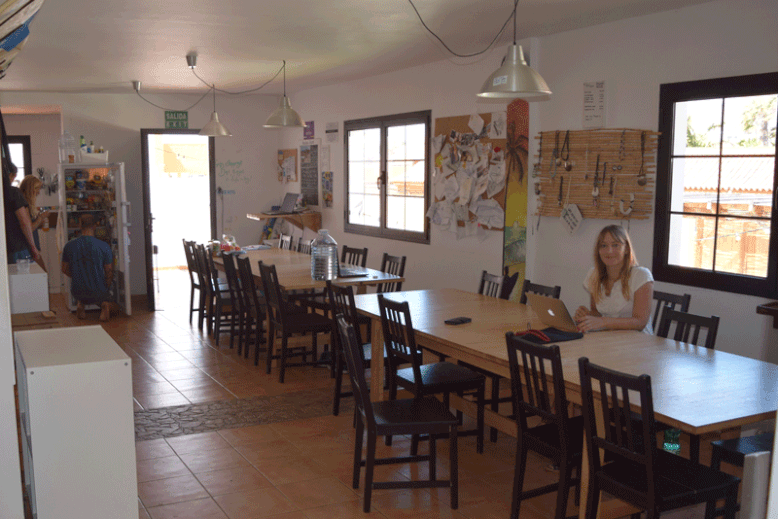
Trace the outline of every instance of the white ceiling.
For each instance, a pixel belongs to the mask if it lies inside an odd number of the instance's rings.
[[[445,59],[465,64],[468,60],[453,57],[423,29],[408,0],[108,0],[47,0],[32,23],[29,40],[0,83],[0,90],[79,92],[132,92],[131,80],[141,80],[143,92],[204,92],[207,88],[187,69],[185,57],[188,53],[198,53],[197,74],[218,87],[232,91],[254,88],[269,80],[280,68],[282,60],[287,60],[287,91],[341,82]],[[550,34],[705,2],[711,0],[520,0],[517,33],[519,39]],[[513,4],[511,0],[414,0],[427,25],[458,53],[471,53],[484,49],[509,17]],[[278,95],[283,89],[280,76],[258,93]],[[509,22],[497,45],[511,41],[514,25]],[[492,52],[475,59],[491,59],[497,67],[501,58]]]

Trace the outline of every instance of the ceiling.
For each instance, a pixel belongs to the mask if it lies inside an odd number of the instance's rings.
[[[76,92],[132,92],[132,80],[142,81],[142,92],[205,92],[207,88],[187,67],[185,55],[196,52],[198,75],[222,89],[236,91],[258,87],[279,72],[283,60],[287,60],[287,89],[291,92],[312,87],[342,82],[445,59],[461,64],[487,58],[497,67],[501,57],[492,51],[475,58],[453,58],[422,26],[408,0],[102,0],[47,0],[33,20],[29,40],[0,83],[0,90]],[[517,38],[540,36],[710,1],[706,0],[520,0],[518,11]],[[426,23],[457,53],[473,53],[485,48],[511,14],[512,0],[413,0]],[[257,93],[279,95],[284,87],[280,76]],[[513,24],[511,20],[496,44],[507,44],[513,37]]]

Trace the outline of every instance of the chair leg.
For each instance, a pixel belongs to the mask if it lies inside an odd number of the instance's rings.
[[[521,436],[517,437],[516,454],[516,458],[514,474],[514,483],[511,508],[510,519],[518,519],[521,502],[520,495],[523,489],[523,484],[526,468],[527,452],[522,445]]]
[[[366,513],[370,513],[371,503],[375,459],[376,445],[376,435],[372,431],[368,430],[367,441],[367,448],[366,463],[364,499],[363,511]]]
[[[483,383],[479,388],[477,394],[477,453],[482,454],[484,449],[484,396],[485,388]]]
[[[393,375],[390,379],[390,386],[389,391],[390,393],[389,400],[397,400],[397,390],[398,392],[396,380]],[[392,446],[392,435],[386,435],[385,440],[385,446]]]
[[[193,315],[195,307],[194,306],[194,295],[195,287],[193,283],[191,286],[190,292],[189,319],[190,326],[192,325]]]
[[[600,495],[599,485],[596,477],[594,478],[590,478],[589,485],[587,500],[587,508],[585,517],[590,518],[596,518],[598,510]]]
[[[221,330],[222,310],[222,306],[219,304],[216,305],[216,310],[214,322],[214,335],[215,345],[219,348]]]
[[[361,416],[355,416],[356,422],[356,433],[353,469],[352,486],[355,490],[359,488],[359,484],[361,468],[364,427]]]
[[[434,434],[429,434],[429,477],[430,481],[437,481],[437,473],[436,469],[437,459],[437,447],[436,440]]]
[[[491,410],[497,413],[499,408],[500,377],[496,375],[491,377]],[[490,440],[493,444],[497,441],[498,433],[497,429],[491,426],[490,431]]]
[[[199,297],[198,320],[198,329],[201,330],[203,329],[203,322],[205,318],[206,304],[206,293],[205,289],[201,287],[199,290]]]
[[[234,348],[235,327],[236,321],[239,317],[238,312],[235,306],[234,307],[235,302],[233,301],[230,309],[229,320],[230,325],[229,338],[229,348],[232,349]]]
[[[555,519],[563,519],[566,517],[566,513],[569,495],[571,472],[572,468],[570,465],[568,460],[564,458],[560,460],[559,469],[559,475],[560,479],[557,494],[556,512]]]
[[[451,488],[451,509],[458,509],[458,458],[457,435],[457,426],[451,426],[449,441],[450,445],[450,476],[449,476]]]
[[[271,320],[269,324],[268,337],[268,348],[267,352],[266,373],[268,376],[271,372],[271,368],[276,335],[273,322]]]
[[[279,383],[284,383],[285,376],[286,362],[287,354],[288,336],[285,334],[283,334],[281,340],[281,348],[279,362]]]
[[[332,355],[337,355],[335,371],[335,386],[333,398],[333,415],[338,416],[342,388],[343,374],[343,352],[338,350],[334,350]]]

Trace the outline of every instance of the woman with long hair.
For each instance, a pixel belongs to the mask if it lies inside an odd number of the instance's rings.
[[[584,287],[590,295],[590,307],[580,306],[575,313],[575,319],[581,331],[586,332],[601,330],[637,330],[652,334],[652,329],[650,321],[653,292],[653,277],[648,268],[638,266],[630,239],[624,228],[618,225],[609,225],[600,231],[594,249],[594,266],[587,275],[584,282]]]
[[[38,230],[44,223],[44,219],[48,218],[50,211],[38,211],[37,203],[37,199],[43,184],[41,180],[33,175],[27,175],[22,181],[20,185],[20,189],[24,198],[27,201],[35,246],[40,251],[40,242]],[[42,258],[38,263],[45,269]]]

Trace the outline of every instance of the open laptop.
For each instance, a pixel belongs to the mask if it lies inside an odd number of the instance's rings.
[[[338,262],[338,278],[368,277],[369,273],[367,268],[359,266],[354,266],[342,267]]]
[[[263,214],[269,215],[277,215],[294,214],[295,212],[294,210],[299,194],[295,193],[287,193],[285,197],[279,210],[275,211],[268,211]]]
[[[574,332],[578,331],[577,326],[562,300],[527,292],[528,302],[543,324],[563,331]]]

